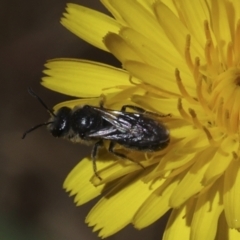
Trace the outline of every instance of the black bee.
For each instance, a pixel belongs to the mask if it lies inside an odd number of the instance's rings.
[[[90,106],[91,105],[77,106],[72,109],[68,107],[62,107],[55,113],[47,107],[45,103],[29,88],[29,93],[34,97],[38,99],[43,106],[48,110],[51,115],[50,121],[35,126],[24,133],[22,139],[30,132],[44,125],[46,125],[51,134],[55,137],[68,139],[73,142],[77,142],[94,145],[92,151],[91,155],[93,162],[93,168],[94,172],[99,179],[101,179],[97,173],[96,160],[98,149],[103,146],[104,140],[110,140],[108,151],[118,157],[127,159],[133,161],[121,153],[115,151],[114,148],[116,144],[118,144],[126,148],[141,151],[158,151],[164,148],[169,144],[170,138],[169,130],[160,122],[156,119],[159,117],[169,116],[170,115],[159,115],[155,113],[147,111],[139,107],[130,105],[124,105],[120,111],[103,108],[103,102],[100,102],[100,107]],[[126,109],[130,109],[136,112],[127,112]]]

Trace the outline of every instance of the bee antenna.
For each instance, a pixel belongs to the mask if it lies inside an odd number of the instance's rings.
[[[54,123],[52,122],[49,122],[45,123],[39,124],[33,127],[28,130],[23,134],[22,139],[24,139],[28,133],[29,133],[42,126],[45,126]]]
[[[47,106],[43,101],[32,89],[32,88],[29,87],[28,89],[28,93],[32,96],[36,98],[48,112],[55,117],[57,116],[54,114],[53,110],[49,109]],[[47,124],[42,124],[45,125]]]

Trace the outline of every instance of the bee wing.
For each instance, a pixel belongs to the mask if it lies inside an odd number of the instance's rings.
[[[156,149],[160,149],[164,148],[169,141],[169,135],[168,131],[165,126],[158,122],[150,118],[146,117],[140,113],[133,113],[117,111],[99,108],[98,111],[101,112],[101,117],[111,125],[92,134],[92,136],[98,137],[102,139],[119,142],[117,143],[141,150],[142,149],[146,149],[149,151]]]
[[[106,110],[99,108],[97,108],[95,109],[102,113],[102,118],[108,122],[119,131],[121,132],[125,132],[129,131],[129,130],[132,126],[132,125],[129,121],[131,118],[129,114],[124,112],[124,113],[120,111]],[[126,119],[129,118],[129,120]]]
[[[104,139],[106,139],[106,137],[112,134],[117,131],[117,129],[113,127],[109,128],[106,128],[96,131],[92,133],[88,134],[88,137],[94,137],[92,138],[96,137],[100,137]]]
[[[130,123],[131,115],[124,113],[120,111],[107,110],[99,108],[94,108],[98,111],[101,112],[101,115],[104,120],[108,122],[111,126],[96,131],[89,134],[88,133],[88,137],[98,137],[103,139],[114,140],[120,139],[127,136],[131,129],[131,134],[135,133],[134,132],[132,124]]]

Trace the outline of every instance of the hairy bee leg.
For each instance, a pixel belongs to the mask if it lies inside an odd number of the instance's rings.
[[[121,111],[126,112],[126,109],[129,108],[139,113],[150,115],[158,117],[167,117],[172,115],[170,114],[163,115],[148,111],[145,110],[145,109],[132,105],[123,105],[121,109]]]
[[[124,154],[116,152],[115,150],[114,152],[114,147],[116,144],[116,143],[111,141],[109,146],[108,151],[114,155],[121,158],[126,159],[134,163],[139,165],[140,166],[144,169],[146,168],[142,165],[142,164],[131,159],[124,155]]]
[[[97,142],[96,142],[93,147],[91,155],[92,160],[93,164],[93,168],[94,174],[100,179],[98,180],[102,180],[102,178],[98,175],[97,171],[96,158],[98,151],[99,148],[103,146],[103,141],[101,140]]]

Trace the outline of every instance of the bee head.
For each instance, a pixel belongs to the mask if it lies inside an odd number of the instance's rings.
[[[71,114],[72,110],[70,108],[66,107],[61,107],[57,112],[57,113],[52,116],[49,122],[48,129],[52,134],[55,137],[62,137],[66,135],[69,132],[70,128],[70,122]]]
[[[71,109],[67,107],[63,107],[58,110],[56,114],[50,109],[47,106],[37,94],[30,88],[28,90],[29,94],[37,99],[46,110],[50,113],[51,117],[51,119],[47,122],[39,124],[33,127],[28,130],[23,134],[22,139],[24,139],[27,134],[42,126],[48,126],[48,130],[51,132],[54,137],[61,137],[65,135],[69,131],[70,127],[70,122],[69,120],[71,116]]]

